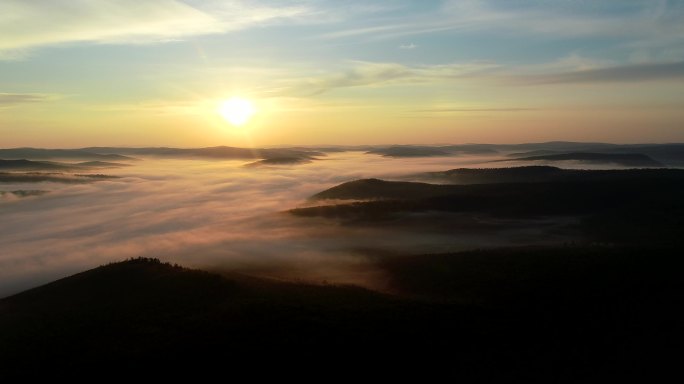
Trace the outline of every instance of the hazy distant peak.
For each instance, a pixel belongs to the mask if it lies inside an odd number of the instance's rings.
[[[517,160],[526,161],[576,161],[592,163],[612,163],[626,166],[643,167],[664,167],[664,164],[655,160],[649,156],[639,153],[604,153],[582,152],[574,152],[570,153],[561,153],[532,156],[517,158]]]

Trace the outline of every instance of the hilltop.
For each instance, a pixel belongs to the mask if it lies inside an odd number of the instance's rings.
[[[381,294],[354,287],[278,282],[237,275],[227,277],[142,258],[106,265],[0,300],[0,354],[6,375],[22,373],[26,376],[109,369],[114,363],[118,373],[153,373],[161,366],[177,366],[183,373],[205,368],[215,373],[227,361],[231,362],[231,374],[248,374],[256,363],[265,366],[312,364],[318,369],[345,369],[336,375],[352,377],[361,373],[386,377],[422,376],[533,382],[598,380],[650,376],[654,367],[667,370],[673,358],[667,346],[681,345],[682,329],[673,312],[680,307],[684,289],[677,273],[683,267],[675,249],[572,248],[521,248],[406,257],[377,256],[377,265],[386,270],[399,296]],[[407,364],[404,368],[387,370],[379,361]],[[266,370],[256,376],[279,376],[282,372]],[[345,361],[351,356],[359,362],[350,366]]]

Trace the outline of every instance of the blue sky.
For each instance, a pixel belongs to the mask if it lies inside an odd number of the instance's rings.
[[[0,134],[4,145],[68,146],[110,144],[141,145],[256,145],[342,143],[512,142],[546,140],[595,140],[621,142],[684,141],[684,1],[403,1],[172,1],[3,0],[0,4]],[[258,111],[251,123],[239,129],[227,125],[215,110],[222,100],[236,96],[253,101]]]

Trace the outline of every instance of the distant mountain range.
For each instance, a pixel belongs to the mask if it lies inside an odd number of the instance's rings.
[[[22,148],[0,149],[0,159],[16,160],[20,159],[41,160],[49,159],[70,160],[107,161],[136,161],[137,159],[131,156],[148,156],[178,158],[236,159],[262,159],[294,157],[304,159],[309,159],[315,156],[324,156],[322,152],[312,150],[245,148],[218,146],[219,147],[193,148],[147,147],[141,148],[111,147],[91,147],[79,149],[54,149]]]
[[[55,171],[70,170],[78,167],[78,166],[53,162],[41,161],[35,161],[23,159],[9,160],[0,159],[0,170],[23,171]]]
[[[361,151],[365,153],[397,158],[478,155],[498,155],[519,158],[552,155],[565,155],[581,153],[591,153],[593,157],[584,160],[598,162],[606,160],[614,161],[631,162],[642,164],[647,158],[637,159],[643,156],[649,157],[653,165],[660,163],[666,166],[677,166],[684,165],[684,144],[620,144],[569,142],[556,141],[555,142],[513,144],[470,144],[448,145],[409,145],[299,146],[271,148],[246,148],[223,146],[199,148],[147,147],[136,148],[128,147],[89,147],[77,149],[54,149],[22,148],[0,149],[0,159],[24,159],[33,160],[64,159],[88,161],[112,161],[125,162],[134,161],[136,156],[148,156],[172,158],[237,159],[250,159],[259,160],[293,158],[304,160],[313,160],[328,153],[335,153],[347,151]],[[622,155],[628,156],[601,159],[599,155]],[[554,158],[542,160],[554,161]]]
[[[443,147],[412,146],[390,146],[392,147],[387,147],[372,149],[366,152],[369,154],[376,154],[388,157],[422,157],[445,156],[455,155],[456,153]]]
[[[564,154],[576,152],[602,153],[606,154],[633,153],[640,153],[670,165],[684,163],[684,144],[677,143],[667,144],[620,144],[553,141],[549,142],[514,144],[472,144],[450,145],[403,145],[381,146],[344,146],[312,148],[326,152],[332,149],[336,151],[364,151],[371,154],[377,154],[388,157],[419,157],[503,154],[514,157],[520,157],[555,154]]]
[[[49,161],[38,161],[22,159],[14,160],[6,160],[0,159],[0,183],[40,183],[45,182],[66,183],[70,184],[75,183],[88,183],[100,180],[115,179],[117,176],[89,173],[94,170],[110,168],[117,168],[129,166],[130,164],[106,162],[97,160],[77,163],[68,163]],[[17,197],[22,197],[35,196],[47,193],[47,191],[4,191],[3,194],[11,194]]]
[[[12,160],[8,160],[0,159],[0,171],[53,171],[86,170],[92,169],[115,168],[130,166],[130,164],[116,163],[100,161],[94,161],[75,163],[65,163],[49,161],[38,161],[22,159]]]
[[[314,150],[305,150],[282,148],[245,148],[222,146],[217,147],[195,148],[146,147],[142,148],[100,147],[88,147],[81,150],[94,153],[114,153],[126,155],[139,156],[173,157],[186,158],[231,159],[262,159],[285,158],[292,158],[309,159],[316,156],[323,156],[325,153]]]
[[[32,183],[45,182],[68,183],[87,183],[102,180],[115,179],[120,177],[116,176],[99,174],[73,174],[54,172],[0,172],[0,182],[15,183]]]
[[[86,162],[83,162],[74,164],[80,167],[95,168],[116,168],[127,167],[131,166],[131,164],[119,163],[99,161],[90,161]]]
[[[136,159],[113,152],[104,153],[95,152],[79,149],[51,149],[29,148],[12,148],[10,149],[0,149],[0,159],[15,160],[23,159],[38,160],[56,159],[67,160],[107,161],[132,161]]]
[[[668,166],[684,166],[684,144],[679,143],[665,144],[620,144],[569,142],[556,141],[552,142],[516,144],[476,144],[421,146],[410,145],[390,146],[346,147],[350,150],[362,150],[372,154],[377,154],[387,157],[426,157],[472,155],[492,155],[499,154],[514,157],[525,157],[549,155],[565,155],[573,153],[595,153],[594,159],[585,159],[591,161],[604,161],[598,155],[615,155],[619,154],[645,156],[651,158],[653,166],[658,163]],[[612,161],[619,160],[630,166],[630,162],[638,162],[638,159],[613,157],[604,159]]]
[[[649,156],[639,153],[602,153],[580,152],[571,152],[573,153],[548,154],[544,154],[532,156],[516,157],[516,161],[547,161],[551,162],[566,161],[576,161],[584,163],[597,164],[614,164],[632,167],[666,167],[663,163],[655,160]],[[508,161],[506,160],[497,160],[500,161]]]

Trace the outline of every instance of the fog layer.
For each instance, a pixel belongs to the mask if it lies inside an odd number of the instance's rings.
[[[3,183],[2,190],[47,190],[47,194],[20,198],[6,194],[0,197],[0,234],[0,297],[99,265],[136,256],[154,257],[188,266],[238,272],[283,279],[302,279],[315,282],[354,283],[382,289],[384,276],[373,267],[371,254],[379,252],[400,254],[453,251],[482,245],[495,246],[518,241],[523,232],[510,237],[481,234],[402,233],[400,228],[341,225],[326,219],[294,217],[284,211],[306,204],[306,199],[316,193],[346,181],[371,177],[406,180],[411,175],[460,167],[481,166],[492,158],[484,157],[390,158],[356,152],[342,152],[311,163],[281,166],[245,167],[246,161],[230,160],[177,160],[146,158],[131,167],[106,171],[120,177],[86,184],[38,183]]]

